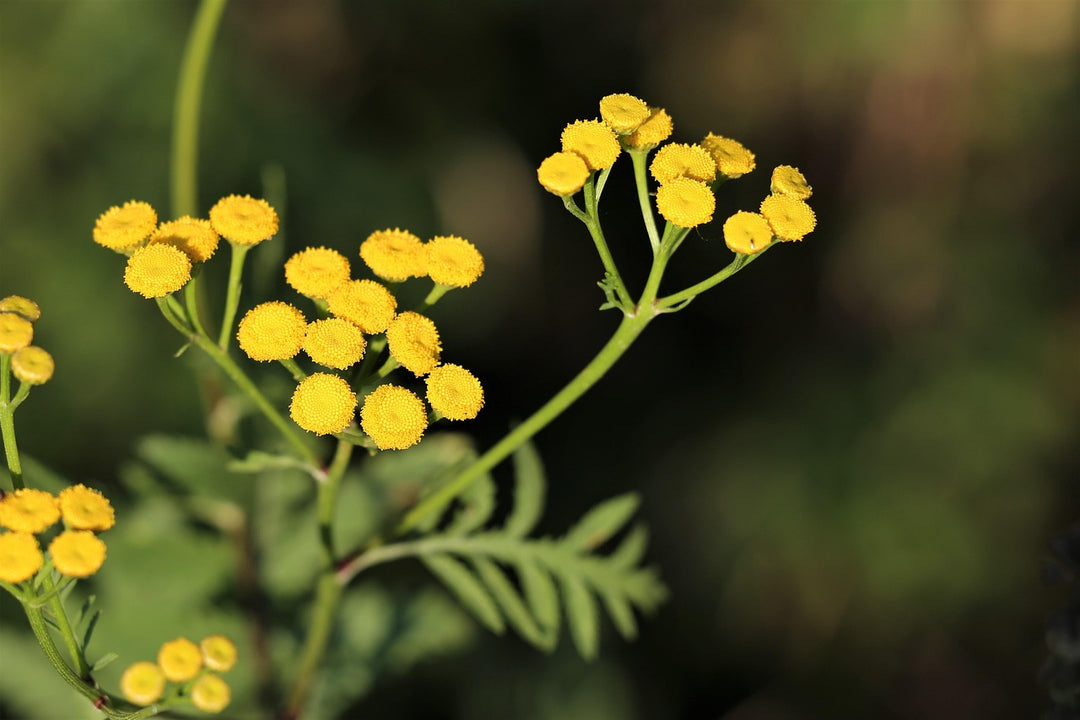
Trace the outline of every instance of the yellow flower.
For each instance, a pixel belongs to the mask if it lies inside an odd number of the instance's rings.
[[[110,502],[99,491],[89,488],[82,483],[62,490],[59,496],[59,506],[66,526],[71,529],[78,530],[104,531],[110,529],[115,523],[115,514]]]
[[[138,661],[127,667],[120,678],[120,686],[123,696],[131,703],[141,706],[147,706],[158,700],[163,694],[166,683],[166,679],[161,669],[154,663],[147,661]]]
[[[756,166],[754,154],[740,143],[731,139],[709,133],[700,144],[711,154],[721,174],[731,179],[739,177],[752,171]]]
[[[332,434],[342,432],[352,420],[357,406],[357,399],[347,382],[338,376],[325,373],[313,373],[299,383],[292,397],[290,408],[290,416],[302,428],[319,435]]]
[[[184,216],[179,219],[162,223],[150,237],[148,244],[162,243],[171,245],[184,252],[193,264],[205,262],[213,256],[219,244],[219,236],[208,220]]]
[[[157,226],[157,213],[148,203],[132,200],[121,206],[111,207],[97,219],[93,232],[93,240],[103,246],[116,251],[128,254],[148,238]]]
[[[636,131],[622,138],[622,142],[627,148],[641,150],[649,150],[668,139],[673,131],[673,121],[663,108],[656,108],[651,110],[651,115]]]
[[[706,183],[688,178],[677,178],[660,186],[657,192],[656,199],[658,211],[668,221],[680,227],[689,228],[706,223],[711,220],[715,207],[715,197]]]
[[[55,364],[51,355],[41,347],[31,345],[17,350],[12,357],[11,365],[14,376],[20,381],[33,385],[40,385],[45,383],[53,376]]]
[[[365,333],[373,334],[385,331],[396,311],[397,305],[396,299],[388,289],[375,281],[365,279],[345,282],[333,291],[328,298],[328,308],[331,313],[352,323]]]
[[[40,533],[55,523],[60,516],[57,498],[45,491],[23,487],[8,494],[0,501],[0,525],[18,532],[31,533]]]
[[[133,291],[148,298],[164,297],[180,289],[191,279],[191,261],[185,252],[169,244],[154,244],[137,248],[128,260],[124,277],[126,285]]]
[[[210,713],[219,713],[227,707],[231,700],[231,692],[228,684],[220,677],[212,673],[203,675],[193,685],[191,689],[191,700],[194,707],[203,712]]]
[[[228,638],[219,634],[204,637],[199,644],[205,666],[211,670],[219,672],[227,672],[235,665],[238,657],[238,651],[234,643]]]
[[[265,200],[253,198],[249,196],[230,195],[218,201],[209,211],[210,221],[215,231],[231,242],[242,245],[252,245],[270,238],[278,231],[279,222],[277,213]]]
[[[602,119],[617,135],[625,135],[638,129],[650,117],[650,110],[647,104],[638,98],[628,94],[610,94],[601,99],[599,106]]]
[[[414,312],[404,312],[397,315],[390,324],[386,332],[390,354],[404,367],[418,376],[426,375],[438,364],[441,348],[439,333],[433,321],[426,317]]]
[[[472,373],[460,366],[453,364],[444,364],[434,369],[427,378],[427,398],[433,409],[444,417],[451,420],[466,420],[475,418],[482,407],[484,402],[483,390],[480,382]]]
[[[375,275],[387,281],[398,282],[415,277],[425,276],[423,245],[419,237],[408,231],[395,228],[372,232],[360,247],[360,256]]]
[[[21,316],[27,320],[33,322],[39,319],[41,314],[40,308],[34,301],[24,297],[16,295],[11,295],[0,300],[0,313],[4,312],[13,313]]]
[[[427,427],[427,413],[423,401],[413,393],[405,388],[393,385],[381,385],[366,397],[361,412],[361,426],[364,432],[370,436],[380,450],[407,448],[418,443]]]
[[[270,301],[258,305],[247,312],[238,327],[237,337],[241,350],[252,359],[258,361],[271,361],[291,358],[299,353],[307,330],[307,324],[302,312],[292,305],[279,301]]]
[[[339,252],[325,247],[309,247],[294,254],[285,264],[285,275],[287,283],[295,290],[301,294],[311,298],[324,299],[337,287],[349,280],[351,271],[350,264],[347,258]]]
[[[29,533],[17,532],[0,533],[0,580],[11,583],[18,583],[29,579],[34,576],[43,564],[43,557],[36,538]]]
[[[680,177],[684,177],[708,183],[714,181],[717,168],[710,153],[701,146],[696,145],[672,143],[664,146],[657,151],[650,166],[650,170],[653,176],[659,183],[663,184]]]
[[[775,168],[771,177],[771,193],[789,196],[803,201],[812,195],[812,189],[808,184],[804,176],[798,169],[791,166],[782,165]]]
[[[537,171],[537,179],[545,189],[554,194],[563,197],[571,196],[581,190],[588,178],[590,172],[584,160],[578,154],[569,152],[557,152],[547,158],[542,162]]]
[[[182,683],[192,679],[198,674],[203,662],[203,657],[200,647],[187,638],[181,637],[162,644],[157,657],[157,663],[166,678],[172,682]]]
[[[302,348],[312,360],[321,365],[337,369],[345,369],[362,359],[366,348],[366,342],[360,329],[345,319],[339,318],[329,318],[315,321],[308,325]]]
[[[96,535],[88,531],[66,530],[55,537],[48,548],[54,567],[63,575],[79,578],[84,578],[96,573],[106,558],[106,546]]]
[[[767,221],[760,214],[743,211],[739,211],[727,219],[724,224],[723,229],[726,245],[734,252],[744,254],[754,254],[763,250],[772,242],[773,233]]]
[[[611,128],[596,120],[580,120],[567,125],[561,134],[562,151],[573,152],[581,156],[590,170],[600,170],[612,166],[621,150],[617,136]]]
[[[22,316],[11,312],[0,312],[0,352],[11,353],[29,346],[33,338],[33,326],[31,322]]]
[[[795,241],[800,240],[807,234],[813,230],[816,224],[815,214],[808,204],[801,200],[785,195],[770,195],[763,200],[760,207],[760,212],[766,219],[777,237],[781,240]]]
[[[471,242],[456,236],[436,236],[424,245],[427,274],[436,283],[453,287],[465,287],[470,285],[480,277],[484,270],[484,262],[482,256]]]

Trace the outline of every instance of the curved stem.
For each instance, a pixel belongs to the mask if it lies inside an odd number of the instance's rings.
[[[58,629],[63,639],[74,664],[76,672],[81,679],[90,680],[90,667],[85,658],[83,650],[73,631],[65,608],[59,594],[53,593],[48,602]],[[47,593],[55,590],[55,585],[50,573],[46,573],[44,580],[44,587]]]
[[[0,433],[13,489],[17,490],[25,487],[22,477],[22,471],[17,448],[14,426],[14,406],[10,397],[11,376],[10,367],[11,355],[7,353],[0,353]]]
[[[589,177],[584,187],[584,196],[587,218],[583,220],[592,238],[613,288],[624,311],[631,305],[631,299],[608,247],[598,218],[598,202],[596,190],[596,178],[594,174]]]
[[[685,289],[659,299],[656,304],[662,311],[666,311],[690,300],[727,279],[749,264],[764,252],[763,251],[753,255],[747,255],[737,254],[734,260],[721,270],[708,278]]]
[[[231,262],[223,320],[217,346],[222,350],[227,350],[232,333],[232,328],[239,302],[243,266],[246,255],[251,246],[245,245],[230,244],[231,248]]]
[[[647,151],[629,151],[634,171],[635,181],[640,208],[654,255],[659,251],[660,239],[648,189],[646,167]]]

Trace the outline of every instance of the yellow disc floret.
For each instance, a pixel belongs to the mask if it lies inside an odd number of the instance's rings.
[[[345,282],[333,291],[328,298],[328,308],[331,313],[352,323],[365,333],[373,334],[385,331],[396,311],[397,305],[396,299],[388,289],[375,281],[365,279]]]
[[[49,546],[48,550],[54,566],[61,574],[71,577],[84,578],[96,573],[106,558],[106,546],[96,535],[88,531],[66,530],[55,537]]]
[[[276,211],[265,200],[253,198],[249,196],[230,195],[218,201],[209,211],[210,221],[214,230],[229,241],[241,245],[252,245],[270,238],[278,231],[279,221]]]
[[[763,216],[757,213],[739,211],[727,219],[724,224],[723,231],[726,245],[734,252],[744,254],[754,254],[763,250],[772,242],[773,233],[768,223]]]
[[[320,435],[339,433],[343,431],[353,419],[357,404],[357,398],[345,380],[335,375],[324,373],[314,373],[299,383],[293,395],[290,406],[290,416],[301,428]]]
[[[751,172],[756,166],[754,154],[736,140],[731,139],[709,133],[700,144],[711,154],[721,174],[730,179],[736,178]]]
[[[29,488],[22,488],[9,493],[0,502],[0,525],[14,531],[33,534],[41,532],[53,525],[61,517],[57,498],[46,491]]]
[[[689,228],[706,223],[711,220],[715,207],[715,197],[706,183],[688,178],[677,178],[660,186],[656,196],[657,208],[664,219],[680,227]]]
[[[42,348],[32,345],[17,350],[12,357],[11,364],[13,374],[17,379],[30,385],[41,385],[48,381],[54,374],[55,364],[51,354]]]
[[[270,301],[259,305],[249,310],[239,324],[237,336],[241,350],[252,359],[258,361],[268,361],[288,359],[299,353],[307,330],[307,324],[302,312],[292,305],[279,301]]]
[[[815,214],[808,204],[803,201],[790,196],[782,195],[770,195],[761,202],[760,213],[766,218],[774,233],[781,240],[793,241],[800,240],[814,229],[816,222]]]
[[[163,694],[166,684],[166,679],[162,671],[157,664],[147,661],[138,661],[126,668],[121,677],[120,682],[121,693],[131,703],[141,706],[147,706],[157,701]]]
[[[590,170],[601,170],[613,165],[621,150],[618,139],[614,131],[603,123],[596,120],[580,120],[567,125],[561,134],[562,151],[573,152],[581,156]]]
[[[157,225],[157,213],[148,203],[132,200],[121,206],[111,207],[97,219],[93,232],[94,241],[107,248],[127,254],[143,243],[154,231]]]
[[[219,244],[219,236],[208,220],[184,216],[179,219],[162,223],[150,237],[148,244],[162,243],[171,245],[181,250],[188,256],[192,263],[201,263],[211,259]]]
[[[11,583],[18,583],[29,579],[35,575],[42,565],[44,560],[36,538],[32,534],[21,532],[8,532],[0,534],[0,580]]]
[[[24,297],[16,295],[11,295],[0,300],[0,312],[4,312],[13,313],[21,316],[30,322],[34,322],[40,318],[41,312],[40,307],[34,301]]]
[[[309,247],[294,254],[285,264],[285,275],[287,283],[296,291],[310,298],[326,299],[332,291],[350,279],[351,270],[349,260],[338,251],[323,247]]]
[[[671,118],[663,108],[656,108],[651,111],[649,118],[634,132],[621,138],[622,142],[628,149],[649,150],[668,139],[673,131],[673,123]]]
[[[238,651],[236,645],[228,638],[219,634],[204,637],[199,644],[205,666],[211,670],[218,672],[227,672],[235,665],[238,657]]]
[[[190,696],[192,704],[198,710],[208,713],[218,713],[224,710],[229,704],[231,700],[231,693],[229,685],[220,677],[211,673],[201,676],[192,686]]]
[[[390,282],[398,282],[411,278],[425,275],[424,255],[423,244],[419,237],[408,231],[395,228],[372,232],[360,247],[360,257],[375,275]]]
[[[404,312],[397,315],[390,324],[386,332],[389,351],[393,358],[404,367],[419,377],[428,373],[438,364],[441,350],[439,333],[433,321],[423,315],[413,312]]]
[[[186,682],[196,677],[202,667],[203,657],[200,647],[187,638],[181,637],[162,644],[157,657],[157,663],[168,680],[179,683]]]
[[[444,364],[434,369],[427,378],[427,398],[433,409],[445,418],[452,420],[468,420],[476,417],[485,402],[481,383],[471,372],[460,366],[453,364]]]
[[[717,168],[710,153],[699,145],[672,143],[664,146],[657,151],[650,166],[650,172],[661,185],[677,178],[684,177],[704,182],[710,183],[715,179]]]
[[[393,385],[381,385],[366,397],[361,412],[361,426],[364,432],[369,435],[380,450],[407,448],[418,443],[427,427],[427,413],[423,401],[413,393],[405,388]]]
[[[11,312],[0,312],[0,352],[11,353],[29,346],[33,338],[33,326],[31,322],[21,315]]]
[[[571,196],[581,190],[589,176],[590,170],[580,155],[570,152],[557,152],[545,159],[538,168],[537,175],[538,180],[545,189],[554,194],[563,197]]]
[[[124,277],[125,282],[131,290],[148,298],[164,297],[182,288],[191,278],[191,260],[185,252],[172,245],[158,243],[136,249],[128,260]]]
[[[63,489],[59,496],[59,506],[65,525],[70,529],[80,530],[103,531],[110,529],[115,523],[115,514],[110,502],[98,491],[81,484]]]
[[[308,325],[306,335],[303,342],[303,349],[314,362],[327,367],[344,370],[362,359],[366,348],[366,341],[360,329],[347,320],[335,317],[315,321]]]
[[[484,261],[482,256],[472,243],[458,236],[436,236],[424,245],[425,253],[425,264],[427,273],[434,282],[451,287],[465,287],[470,285],[480,277],[484,270]]]
[[[601,99],[599,106],[601,117],[606,124],[618,135],[625,135],[638,129],[650,117],[650,110],[647,104],[637,97],[627,94],[610,94]]]
[[[803,201],[812,195],[812,189],[808,184],[805,177],[798,169],[791,166],[782,165],[775,168],[771,177],[771,193],[789,196]]]

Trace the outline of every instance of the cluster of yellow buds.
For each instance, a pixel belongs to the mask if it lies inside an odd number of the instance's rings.
[[[33,323],[40,318],[41,312],[38,304],[27,298],[15,295],[0,298],[0,354],[9,356],[11,371],[17,380],[28,385],[39,385],[45,383],[52,377],[54,370],[54,361],[51,355],[42,348],[31,344],[34,332]]]
[[[230,686],[219,675],[234,668],[239,653],[233,642],[223,635],[209,635],[197,643],[182,637],[163,643],[159,650],[156,662],[137,661],[126,668],[120,679],[121,692],[128,701],[140,706],[152,705],[165,693],[167,681],[180,685],[176,695],[188,698],[196,709],[209,713],[219,713],[229,705],[231,698]]]
[[[26,488],[13,491],[0,499],[0,526],[7,530],[0,535],[0,580],[11,583],[19,583],[33,578],[45,563],[37,535],[46,533],[62,518],[64,528],[51,539],[47,551],[52,566],[62,575],[74,578],[84,578],[96,573],[106,558],[106,545],[96,534],[111,528],[115,521],[114,511],[109,501],[97,490],[79,484],[65,489],[57,496],[43,490]]]

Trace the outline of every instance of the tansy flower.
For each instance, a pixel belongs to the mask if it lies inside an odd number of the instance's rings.
[[[88,531],[66,530],[55,537],[49,546],[48,550],[54,566],[63,575],[84,579],[98,571],[106,558],[106,546],[96,535]]]
[[[381,385],[366,397],[361,412],[361,426],[364,432],[370,436],[380,450],[392,449],[397,450],[407,448],[418,443],[427,427],[427,413],[423,401],[413,393],[405,388],[393,385]]]
[[[115,524],[115,514],[110,502],[98,491],[81,484],[63,489],[59,495],[59,507],[65,524],[69,529],[80,530],[103,531],[110,529]]]
[[[166,683],[166,679],[161,669],[154,663],[147,661],[138,661],[126,668],[120,679],[120,686],[123,696],[130,702],[136,705],[145,706],[152,704],[162,696]]]
[[[357,404],[357,398],[346,381],[338,376],[325,373],[313,373],[299,383],[292,397],[290,408],[290,416],[301,428],[320,435],[339,433],[343,431],[353,419]]]
[[[238,655],[237,646],[228,638],[219,634],[204,637],[199,644],[205,666],[211,670],[218,672],[227,672],[235,665]]]
[[[634,96],[627,94],[610,94],[600,100],[599,106],[601,117],[606,124],[618,135],[624,135],[634,131],[650,117],[650,109],[645,102]]]
[[[775,168],[771,177],[771,190],[773,194],[785,195],[801,200],[805,200],[811,196],[812,190],[802,173],[797,168],[783,165]]]
[[[121,206],[111,207],[97,219],[93,232],[93,240],[103,246],[116,251],[128,254],[150,236],[157,226],[157,213],[148,203],[132,200]]]
[[[715,207],[715,198],[709,186],[703,182],[687,178],[677,178],[660,186],[657,192],[656,199],[658,211],[668,221],[680,227],[689,228],[706,223],[711,220]]]
[[[16,295],[11,295],[0,300],[0,313],[7,312],[19,315],[31,322],[38,320],[41,314],[40,308],[34,301],[24,297]]]
[[[218,201],[209,211],[210,221],[215,231],[231,242],[241,245],[252,245],[270,238],[278,231],[279,222],[277,213],[265,200],[253,198],[249,196],[230,195]]]
[[[11,353],[30,345],[33,337],[33,326],[31,322],[22,316],[11,312],[0,312],[0,352]]]
[[[211,713],[219,713],[229,705],[231,698],[231,692],[227,683],[220,677],[212,673],[203,675],[193,684],[190,695],[193,706],[202,712]]]
[[[241,350],[252,359],[258,361],[282,360],[294,357],[300,351],[307,329],[307,324],[302,312],[292,305],[279,301],[270,301],[258,305],[247,312],[238,327],[237,337]]]
[[[423,244],[419,237],[408,231],[395,228],[372,232],[360,247],[360,256],[376,276],[391,282],[397,282],[416,277],[422,277],[425,273]]]
[[[174,640],[163,643],[157,657],[157,663],[168,680],[179,683],[185,682],[194,678],[202,667],[203,659],[200,647],[187,638],[180,637]]]
[[[445,418],[452,420],[466,420],[475,418],[482,407],[484,400],[482,387],[479,381],[471,372],[460,366],[453,364],[443,364],[432,370],[427,379],[427,398],[433,409]]]
[[[13,491],[0,500],[0,525],[15,531],[34,534],[42,532],[56,522],[60,516],[57,498],[43,490],[24,488]]]
[[[671,118],[663,108],[654,108],[647,120],[634,132],[621,138],[623,144],[630,149],[649,150],[668,139],[673,131],[673,124]]]
[[[760,207],[760,212],[766,219],[777,237],[782,240],[800,240],[807,234],[813,230],[816,224],[816,219],[812,209],[804,201],[785,195],[770,195],[763,200]]]
[[[759,214],[745,211],[739,211],[726,220],[723,227],[723,231],[726,245],[734,252],[744,254],[753,254],[765,249],[772,242],[773,232],[765,218]]]
[[[296,291],[310,298],[323,299],[327,298],[331,292],[350,278],[351,269],[348,259],[338,251],[323,247],[309,247],[294,254],[285,264],[285,275],[287,283]]]
[[[681,176],[708,183],[715,179],[716,165],[708,151],[697,145],[673,143],[664,146],[657,151],[650,166],[651,175],[662,185]]]
[[[366,342],[360,329],[347,320],[335,317],[315,321],[308,325],[302,348],[314,362],[324,366],[339,369],[345,369],[362,359],[366,346]]]
[[[754,154],[737,141],[709,133],[700,144],[711,154],[721,174],[731,179],[739,177],[752,171],[756,166]]]
[[[41,385],[50,380],[54,372],[54,361],[51,355],[41,347],[31,345],[17,350],[12,357],[11,365],[14,376],[19,380],[32,385]]]
[[[596,120],[580,120],[567,125],[561,135],[562,151],[573,152],[581,156],[590,170],[600,170],[612,166],[621,150],[617,137],[613,131],[601,122]]]
[[[17,583],[25,581],[34,576],[43,564],[43,557],[36,538],[29,533],[17,532],[0,533],[0,580],[11,583]]]
[[[171,244],[152,244],[136,249],[128,260],[124,277],[126,285],[133,291],[148,298],[164,297],[182,288],[191,278],[191,261],[186,253]]]
[[[537,171],[537,179],[545,189],[556,195],[564,197],[573,195],[582,189],[589,175],[589,170],[585,162],[580,155],[570,152],[557,152],[544,160],[540,165]]]
[[[480,277],[484,270],[484,262],[482,256],[471,242],[456,236],[436,236],[424,245],[427,274],[435,283],[455,287],[465,287],[470,285]]]
[[[217,249],[219,242],[219,236],[208,220],[184,216],[179,219],[162,223],[150,237],[148,244],[154,244],[159,243],[171,245],[184,252],[189,258],[192,263],[202,263],[211,258]]]
[[[438,364],[441,347],[439,334],[433,321],[423,315],[413,312],[404,312],[397,315],[386,330],[389,352],[402,366],[418,376],[426,375]]]
[[[385,331],[396,311],[397,301],[387,288],[374,281],[365,279],[345,282],[334,290],[328,297],[328,308],[331,313],[352,323],[365,333],[373,334]]]

